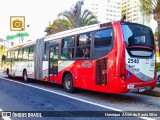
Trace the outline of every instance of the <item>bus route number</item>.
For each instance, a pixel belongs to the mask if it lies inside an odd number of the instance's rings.
[[[137,63],[138,64],[139,63],[139,59],[136,59],[128,58],[128,63]]]
[[[86,61],[82,63],[82,67],[85,68],[91,68],[92,67],[92,63],[88,61]]]

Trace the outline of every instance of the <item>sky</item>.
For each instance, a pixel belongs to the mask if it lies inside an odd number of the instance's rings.
[[[29,25],[31,27],[26,27],[25,32],[29,33],[29,39],[35,40],[42,37],[46,34],[44,31],[45,29],[49,24],[50,21],[51,23],[57,18],[57,14],[65,10],[70,10],[70,8],[79,0],[3,0],[3,3],[2,0],[1,0],[0,5],[0,38],[6,39],[6,36],[11,35],[15,35],[19,32],[16,31],[12,32],[10,30],[10,16],[25,16],[25,26]],[[154,25],[153,23],[153,27],[156,27],[155,23]],[[86,4],[85,3],[84,9],[85,7],[87,8]],[[87,3],[88,6],[91,4]],[[90,2],[89,0],[87,1]]]
[[[46,33],[44,31],[45,29],[49,24],[50,21],[51,23],[57,18],[57,14],[65,10],[69,10],[78,0],[3,0],[3,3],[2,0],[1,0],[0,5],[0,38],[6,39],[6,36],[9,35],[13,35],[17,34],[17,31],[11,32],[10,29],[10,16],[25,16],[25,26],[29,25],[29,27],[26,27],[26,32],[29,33],[31,39],[35,39],[43,37]]]

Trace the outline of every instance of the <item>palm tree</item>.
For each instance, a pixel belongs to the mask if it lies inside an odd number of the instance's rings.
[[[95,15],[94,15],[88,10],[87,9],[82,12],[82,9],[83,1],[78,1],[74,7],[69,11],[65,11],[59,14],[58,16],[67,21],[66,24],[68,25],[69,29],[71,29],[75,28],[89,25],[93,24],[98,23],[98,21]]]
[[[70,9],[72,10],[66,11],[65,11],[61,13],[58,14],[58,18],[52,22],[54,23],[52,24],[47,27],[46,26],[45,32],[47,32],[47,35],[55,33],[66,30],[75,28],[89,25],[93,24],[98,23],[96,16],[95,16],[88,10],[84,10],[82,14],[82,9],[83,1],[78,1],[75,6]]]
[[[154,19],[157,21],[158,27],[158,37],[159,43],[158,41],[159,47],[160,48],[160,0],[140,0],[141,4],[141,7],[144,14],[149,17],[153,14],[154,15]],[[158,50],[160,51],[160,49]]]

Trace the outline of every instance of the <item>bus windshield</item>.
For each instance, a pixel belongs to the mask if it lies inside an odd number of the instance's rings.
[[[126,46],[126,47],[141,46],[148,47],[154,49],[154,39],[151,29],[150,29],[147,27],[140,25],[134,25],[136,24],[130,25],[124,25],[126,24],[122,25],[122,29],[125,42]]]

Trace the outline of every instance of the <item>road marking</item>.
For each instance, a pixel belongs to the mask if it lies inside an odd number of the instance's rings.
[[[3,117],[3,116],[1,117],[5,120],[11,120],[11,118],[7,117]],[[0,111],[3,112],[3,111],[0,107]]]
[[[80,98],[72,97],[74,96],[67,95],[60,93],[49,90],[42,88],[32,85],[31,85],[24,83],[12,80],[5,78],[0,77],[2,79],[13,82],[24,85],[34,88],[48,92],[56,94],[62,96],[73,99],[79,101],[93,105],[107,109],[108,109],[115,111],[122,112],[124,111],[116,108],[115,108],[104,105],[90,101],[84,100]],[[137,117],[145,120],[157,120],[152,118],[147,117]]]

